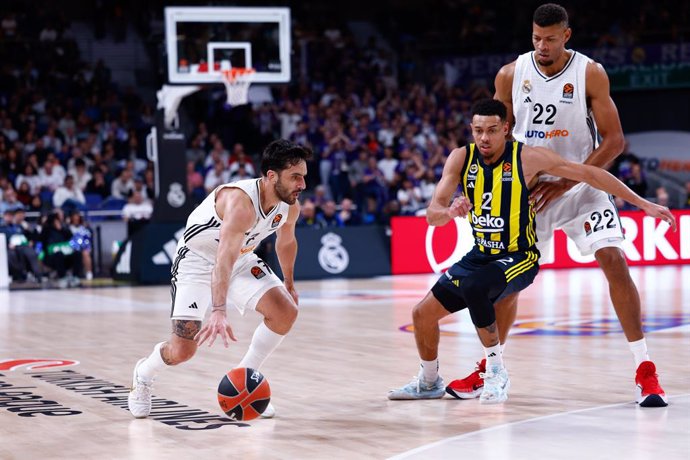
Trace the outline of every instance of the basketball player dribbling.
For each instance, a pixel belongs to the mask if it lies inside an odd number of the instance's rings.
[[[558,4],[545,4],[536,9],[533,18],[532,38],[534,49],[501,68],[495,79],[496,92],[494,97],[507,105],[509,118],[516,123],[512,132],[514,139],[531,146],[543,146],[555,151],[567,160],[604,168],[623,151],[624,145],[622,128],[616,107],[610,96],[608,77],[603,67],[580,53],[564,48],[571,36],[566,10]],[[546,176],[531,192],[537,214],[537,235],[542,264],[552,261],[551,240],[555,229],[560,228],[575,242],[582,255],[594,255],[608,281],[611,300],[631,349],[637,369],[635,379],[637,404],[647,407],[667,406],[667,398],[658,381],[655,365],[650,361],[642,328],[640,298],[621,248],[624,237],[615,205],[608,195],[583,183]],[[484,384],[481,376],[485,371],[485,360],[481,360],[474,373],[464,379],[452,381],[447,390],[456,397],[467,399],[478,397]],[[501,300],[495,307],[502,347],[516,318],[518,292]],[[598,145],[598,133],[603,140]]]
[[[485,352],[486,368],[480,402],[486,404],[501,403],[507,399],[510,382],[501,353],[494,306],[495,302],[524,289],[532,283],[539,269],[536,242],[535,212],[529,198],[530,192],[544,173],[583,182],[620,197],[643,210],[650,216],[664,220],[676,229],[675,219],[668,209],[640,197],[609,173],[599,168],[565,160],[553,151],[542,147],[527,146],[521,142],[504,140],[510,131],[506,107],[502,102],[494,99],[483,99],[472,106],[472,134],[475,142],[451,152],[426,214],[429,225],[442,226],[454,218],[469,216],[475,241],[473,249],[441,276],[426,296],[413,310],[414,333],[421,362],[419,374],[408,384],[388,393],[391,400],[440,399],[447,392],[454,396],[452,389],[446,390],[438,371],[439,320],[467,307]],[[464,195],[450,202],[459,184]]]
[[[227,305],[235,306],[243,315],[246,309],[255,310],[265,317],[255,331],[248,350],[237,366],[258,370],[267,357],[277,348],[291,328],[297,317],[298,294],[295,289],[293,276],[297,247],[295,224],[299,214],[298,195],[305,189],[306,163],[312,153],[302,146],[283,140],[277,140],[268,145],[263,153],[261,165],[262,177],[220,185],[190,214],[184,233],[177,246],[177,256],[171,268],[172,333],[169,339],[156,345],[149,356],[138,361],[134,369],[132,387],[128,400],[129,410],[135,418],[144,418],[150,414],[153,381],[160,371],[189,360],[194,356],[199,346],[206,342],[211,346],[219,335],[227,348],[229,340],[236,340],[226,317]],[[284,277],[284,283],[275,275],[269,266],[253,252],[259,243],[274,232],[278,235],[275,247]],[[261,416],[272,417],[276,412],[270,404]],[[210,304],[212,313],[203,328],[202,322]]]

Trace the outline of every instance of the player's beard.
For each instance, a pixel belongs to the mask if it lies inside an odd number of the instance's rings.
[[[297,201],[297,196],[293,194],[295,194],[300,190],[290,191],[285,187],[284,187],[280,180],[278,180],[275,185],[275,192],[279,199],[287,204],[292,205]]]
[[[552,59],[545,60],[537,59],[538,64],[544,67],[548,67],[554,64],[555,61]]]

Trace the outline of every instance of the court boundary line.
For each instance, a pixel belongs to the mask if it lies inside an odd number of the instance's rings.
[[[618,403],[568,411],[507,423],[454,436],[420,446],[410,450],[387,458],[387,460],[402,460],[414,455],[422,453],[427,450],[468,437],[483,433],[494,431],[508,427],[536,421],[539,421],[562,416],[569,415],[596,410],[623,406],[635,404],[635,410],[654,410],[657,408],[641,408],[633,402],[627,402],[625,403]],[[685,397],[690,397],[690,393],[684,393],[678,395],[668,396],[669,402],[673,399]]]

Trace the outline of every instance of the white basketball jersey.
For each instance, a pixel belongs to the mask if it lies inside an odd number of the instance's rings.
[[[569,50],[571,55],[570,59],[559,73],[549,77],[540,71],[534,58],[534,52],[529,52],[519,56],[516,63],[512,90],[513,112],[515,120],[513,135],[515,139],[528,145],[546,147],[555,151],[567,160],[582,163],[598,145],[597,129],[591,111],[587,106],[585,82],[586,66],[591,59],[580,53]]]
[[[240,250],[240,256],[251,253],[261,241],[273,233],[285,223],[288,215],[289,205],[281,201],[266,214],[261,207],[261,200],[260,179],[241,180],[233,183],[224,184],[219,186],[203,200],[201,204],[191,213],[187,221],[183,237],[178,244],[178,248],[183,245],[214,264],[218,248],[221,220],[216,211],[215,205],[217,192],[224,188],[238,188],[242,190],[250,197],[256,213],[256,220],[251,228],[245,234],[245,239]]]

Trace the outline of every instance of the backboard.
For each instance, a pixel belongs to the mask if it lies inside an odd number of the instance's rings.
[[[170,83],[198,84],[211,83],[221,83],[221,70],[228,70],[232,67],[253,67],[256,71],[253,83],[280,83],[289,82],[291,77],[290,54],[291,47],[290,24],[290,9],[275,7],[258,8],[230,7],[165,7],[166,27],[166,40],[168,60],[168,79]]]

